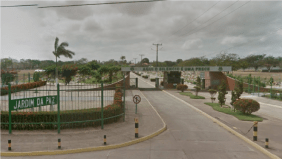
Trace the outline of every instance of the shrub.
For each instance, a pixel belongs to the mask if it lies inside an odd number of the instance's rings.
[[[164,86],[164,82],[162,80],[160,84],[162,86]]]
[[[242,112],[242,113],[247,114],[252,114],[250,113],[255,112],[259,110],[260,108],[260,104],[256,101],[252,99],[240,99],[236,100],[233,104],[235,109]]]
[[[40,73],[38,72],[34,72],[33,77],[34,82],[38,82],[40,77]]]
[[[79,68],[75,66],[77,65],[66,65],[62,66],[62,76],[63,76],[65,81],[65,85],[69,84],[70,80],[71,82],[72,76],[73,78],[76,74],[78,69]]]
[[[148,79],[148,75],[142,75],[143,78]]]
[[[200,86],[194,86],[195,90],[196,97],[197,95],[198,97],[198,93],[201,89],[201,87]]]
[[[227,88],[226,83],[225,81],[222,81],[218,88],[218,100],[221,106],[225,104],[225,98],[226,100],[225,96],[228,92],[226,90],[226,86]]]
[[[217,92],[217,90],[213,89],[209,89],[208,92],[210,93],[212,102],[213,104],[213,101],[217,98],[214,97]]]
[[[11,117],[13,122],[12,127],[13,130],[25,130],[48,129],[57,129],[57,112],[46,112],[13,112]],[[61,111],[60,116],[61,125],[61,129],[70,128],[77,127],[75,128],[90,126],[99,126],[101,123],[101,108],[90,108],[92,109],[75,110]],[[105,124],[114,122],[118,120],[122,116],[118,116],[122,111],[121,107],[114,104],[104,107],[104,119],[109,118],[104,121]],[[1,111],[1,129],[8,129],[9,115],[7,111]],[[78,123],[68,123],[70,122],[74,122],[77,121],[82,121]],[[35,122],[41,124],[32,124]],[[113,116],[117,116],[118,117],[110,118]],[[90,122],[89,120],[94,120]]]
[[[155,82],[157,80],[154,78],[149,79],[152,81],[150,82]]]
[[[1,70],[1,76],[2,84],[8,85],[10,82],[14,81],[15,77],[16,77],[17,73],[16,71],[7,71]]]
[[[198,76],[196,80],[196,85],[200,87],[201,87],[201,80],[199,76]]]
[[[23,84],[15,85],[11,86],[11,93],[18,92],[23,90],[30,89],[46,85],[46,81],[37,81],[39,82],[35,82]],[[2,87],[1,90],[1,95],[5,95],[8,94],[8,87]]]
[[[184,92],[184,90],[188,89],[188,86],[183,84],[178,84],[176,88],[178,89],[176,90],[181,90],[181,92]]]

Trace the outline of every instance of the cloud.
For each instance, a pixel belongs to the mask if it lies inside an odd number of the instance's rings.
[[[250,52],[259,53],[267,53],[275,55],[281,54],[281,48],[279,48],[282,38],[282,31],[275,31],[282,26],[282,13],[282,2],[270,2],[266,1],[254,2],[250,2],[240,8],[239,7],[248,1],[240,1],[236,2],[224,1],[217,2],[213,1],[204,2],[188,1],[163,1],[161,2],[125,4],[74,7],[60,8],[49,8],[41,9],[33,7],[1,8],[1,57],[23,58],[54,59],[52,54],[55,37],[59,37],[60,42],[66,41],[71,45],[67,48],[77,53],[74,57],[75,60],[86,56],[90,60],[96,59],[103,61],[111,59],[119,59],[121,55],[125,55],[127,60],[134,58],[140,58],[139,54],[144,54],[150,61],[155,60],[155,51],[150,50],[155,48],[152,43],[163,43],[163,49],[159,51],[160,55],[158,60],[175,60],[179,58],[186,59],[193,57],[204,56],[211,57],[225,49],[229,52],[236,53],[242,56]],[[105,2],[103,1],[96,2],[90,1],[36,1],[39,6],[62,5],[93,3]],[[20,2],[5,1],[3,5],[32,4],[28,1]],[[233,7],[225,9],[233,3]],[[219,15],[208,21],[211,18],[219,13]],[[61,60],[70,60],[65,58],[61,58]]]
[[[182,48],[188,50],[195,49],[203,47],[202,42],[202,40],[200,39],[193,39],[195,40],[190,40],[185,42],[182,46]]]
[[[240,44],[248,42],[247,41],[245,37],[238,36],[236,37],[237,36],[234,36],[230,37],[225,37],[221,42],[221,44],[225,45],[229,45],[232,44],[230,45],[236,44]]]
[[[97,32],[102,30],[101,26],[94,20],[96,19],[88,19],[84,24],[83,30],[87,32],[93,32],[91,33],[96,32]]]

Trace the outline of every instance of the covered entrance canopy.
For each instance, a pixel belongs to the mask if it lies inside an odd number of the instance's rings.
[[[181,71],[200,71],[201,73],[200,77],[203,81],[203,88],[211,88],[216,87],[220,84],[222,80],[227,80],[222,72],[227,72],[232,71],[232,67],[230,66],[190,66],[188,67],[123,67],[122,66],[121,71],[126,72],[131,72],[129,71],[136,72],[143,72],[141,71],[148,72],[157,72],[161,71],[164,72],[163,77],[155,77],[155,83],[156,81],[155,87],[159,87],[161,81],[163,81],[163,84],[164,88],[173,88],[176,84],[183,83],[185,82],[181,78]]]

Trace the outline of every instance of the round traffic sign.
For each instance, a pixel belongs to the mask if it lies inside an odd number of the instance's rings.
[[[133,98],[133,102],[136,104],[140,103],[141,101],[141,97],[139,95],[135,95]]]

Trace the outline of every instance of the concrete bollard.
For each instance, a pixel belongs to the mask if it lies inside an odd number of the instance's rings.
[[[8,150],[11,151],[11,140],[9,138],[8,143]]]
[[[267,137],[265,140],[265,148],[269,148],[269,139]]]
[[[59,137],[58,142],[58,149],[61,149],[61,139]]]
[[[256,121],[254,122],[253,133],[253,141],[257,141],[257,132],[258,128],[257,125],[258,127],[258,122]]]
[[[138,118],[135,118],[135,138],[138,138]]]
[[[104,145],[106,145],[106,135],[104,135]]]

